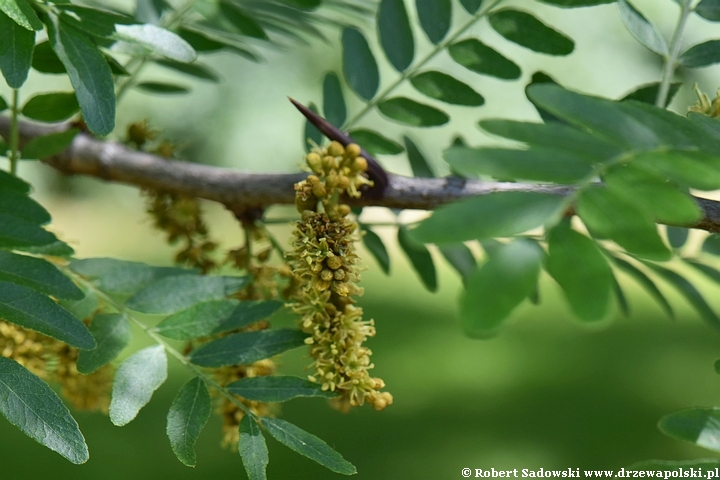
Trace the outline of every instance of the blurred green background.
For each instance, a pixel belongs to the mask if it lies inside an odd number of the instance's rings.
[[[284,405],[281,416],[324,439],[358,467],[360,479],[461,479],[461,468],[579,468],[616,469],[647,458],[678,460],[718,455],[664,436],[655,428],[659,417],[683,407],[720,405],[720,379],[712,365],[720,355],[720,337],[698,319],[681,298],[668,294],[678,311],[678,319],[670,320],[626,277],[619,278],[631,301],[632,314],[628,319],[617,314],[592,328],[575,320],[548,276],[541,281],[542,307],[522,306],[495,340],[469,340],[462,333],[455,314],[460,281],[437,254],[441,289],[436,295],[425,292],[394,242],[392,228],[379,228],[391,249],[392,273],[386,278],[365,251],[363,308],[376,322],[378,333],[371,341],[376,375],[384,379],[395,399],[394,405],[381,413],[362,407],[346,415],[335,412],[318,399],[296,400]],[[205,163],[255,171],[293,171],[302,157],[302,120],[286,100],[287,94],[304,102],[321,102],[321,80],[327,71],[340,69],[339,32],[327,28],[328,41],[263,50],[267,61],[259,65],[221,54],[206,59],[225,79],[219,87],[174,76],[158,68],[145,70],[143,79],[169,78],[194,87],[190,96],[154,96],[133,92],[121,102],[118,120],[120,136],[126,124],[146,118],[166,136],[180,143],[182,157]],[[527,1],[509,1],[531,11],[576,40],[576,51],[567,58],[551,58],[531,53],[501,40],[483,21],[471,31],[523,66],[521,82],[505,82],[458,70],[443,54],[432,64],[467,81],[485,96],[488,103],[479,109],[447,108],[454,120],[448,126],[418,133],[388,122],[373,112],[360,124],[396,138],[405,133],[418,141],[439,174],[445,174],[440,152],[458,132],[471,144],[498,142],[475,128],[479,118],[537,119],[522,90],[533,72],[542,69],[568,87],[617,98],[642,83],[658,81],[661,64],[628,36],[613,5],[566,11]],[[246,478],[238,454],[220,449],[220,421],[214,416],[197,442],[198,468],[185,468],[174,458],[165,435],[165,419],[171,399],[188,376],[178,363],[171,363],[171,375],[134,422],[120,429],[100,414],[75,414],[90,446],[91,460],[77,467],[33,442],[3,420],[0,424],[0,479],[62,478],[87,479],[185,479]],[[36,183],[36,197],[54,214],[52,229],[75,247],[79,257],[106,256],[168,265],[173,251],[151,227],[136,189],[88,179],[62,177],[44,165],[21,164],[20,174]],[[270,439],[270,478],[319,479],[339,477]],[[212,231],[229,248],[240,244],[243,235],[229,214],[217,205],[204,204]],[[711,93],[720,85],[719,69],[709,68],[683,79],[685,85],[672,106],[680,112],[693,102],[692,81]],[[639,0],[634,3],[668,35],[672,30],[678,6],[671,0]],[[34,74],[26,98],[34,91],[64,90],[68,86],[54,77]],[[307,360],[302,349],[283,355],[282,372],[302,375]],[[694,18],[688,26],[688,43],[709,37],[718,28]],[[720,309],[718,288],[690,274],[715,309]],[[388,171],[409,173],[405,157],[381,157]],[[365,209],[364,220],[393,218],[383,209]],[[379,53],[384,86],[397,78]],[[418,57],[429,47],[427,40],[418,32]],[[360,107],[359,99],[347,94],[351,113]],[[282,208],[271,211],[270,216],[286,217],[292,210]],[[688,249],[694,250],[702,233],[694,231]],[[289,227],[273,228],[281,239],[287,238]],[[148,342],[138,330],[134,347]],[[121,0],[114,4],[130,11],[133,5]],[[416,213],[404,212],[401,221],[418,217]],[[455,11],[456,22],[465,12]]]

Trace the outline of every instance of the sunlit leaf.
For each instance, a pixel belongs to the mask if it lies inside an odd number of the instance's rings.
[[[39,31],[43,29],[43,25],[34,10],[26,0],[0,0],[0,10],[17,24],[28,30]]]
[[[269,462],[269,458],[268,451],[265,440],[259,427],[255,420],[249,415],[244,415],[239,426],[239,436],[238,449],[246,472],[249,480],[267,480],[267,476],[266,469]]]
[[[489,17],[489,22],[495,31],[508,40],[539,53],[563,56],[570,54],[574,48],[574,42],[568,37],[543,23],[534,16],[526,12],[513,9],[501,9],[493,12]]]
[[[139,412],[150,400],[154,391],[162,385],[167,377],[167,357],[163,346],[157,345],[140,350],[124,361],[119,367],[115,375],[109,414],[112,423],[117,426],[124,426],[133,420]]]
[[[377,26],[381,45],[389,61],[398,71],[402,72],[411,64],[414,57],[414,41],[413,36],[404,2],[403,0],[381,0],[378,8],[377,19]]]
[[[123,41],[115,44],[112,49],[119,52],[143,55],[159,55],[178,62],[189,63],[194,61],[197,57],[195,50],[184,40],[177,35],[167,30],[151,24],[143,25],[116,25],[116,31],[112,38]]]

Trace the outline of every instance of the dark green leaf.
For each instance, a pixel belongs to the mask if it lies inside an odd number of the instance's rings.
[[[0,212],[25,221],[40,225],[49,223],[51,219],[50,215],[41,205],[25,194],[22,194],[12,190],[0,190]]]
[[[477,265],[474,255],[466,245],[461,243],[456,244],[440,245],[439,249],[441,253],[450,264],[461,276],[464,282],[466,282],[470,274],[476,269]]]
[[[79,372],[86,375],[95,371],[115,359],[118,355],[129,343],[131,339],[130,325],[126,319],[122,314],[113,313],[109,314],[100,314],[95,316],[90,324],[89,329],[96,341],[97,347],[92,350],[86,350],[80,351],[77,363],[77,368]]]
[[[556,213],[563,200],[561,196],[544,193],[528,192],[511,192],[496,192],[469,198],[438,208],[431,217],[422,222],[412,233],[415,238],[425,243],[453,243],[470,240],[512,236],[541,226]]]
[[[352,89],[362,98],[368,101],[374,97],[379,87],[380,78],[377,63],[370,49],[367,41],[363,35],[357,28],[347,27],[343,31],[342,37],[343,57],[343,70],[346,80]]]
[[[423,178],[434,178],[435,175],[426,158],[413,141],[406,136],[403,137],[403,138],[408,157],[414,177]]]
[[[7,420],[33,439],[64,457],[74,464],[85,464],[89,457],[87,446],[76,422],[57,394],[44,382],[13,360],[0,356],[0,411]]]
[[[138,89],[149,93],[162,94],[184,94],[189,92],[190,88],[182,85],[166,83],[164,82],[140,82],[135,85]]]
[[[608,309],[613,277],[612,271],[605,258],[592,240],[585,236],[573,230],[567,224],[563,223],[550,231],[548,237],[548,255],[546,263],[546,270],[555,279],[562,289],[574,313],[584,321],[594,321],[602,319],[606,314]]]
[[[638,87],[633,91],[622,98],[622,100],[632,100],[653,105],[654,105],[658,95],[660,83],[658,82],[655,82],[643,85]],[[680,81],[671,83],[665,105],[667,107],[679,90],[682,85]]]
[[[643,262],[649,267],[655,271],[658,275],[674,287],[696,309],[703,319],[716,328],[720,328],[720,319],[707,303],[701,294],[690,282],[680,275],[673,271],[652,263]]]
[[[410,80],[413,86],[419,91],[429,97],[452,104],[471,106],[480,106],[484,104],[485,100],[480,94],[464,83],[446,74],[435,71],[429,71],[412,76]]]
[[[80,130],[73,128],[62,132],[49,134],[32,138],[23,148],[21,152],[23,159],[44,159],[59,154],[68,148]]]
[[[403,147],[399,144],[373,131],[365,129],[357,129],[349,132],[350,137],[372,155],[380,154],[395,155],[403,152]]]
[[[617,0],[621,18],[627,29],[636,40],[650,50],[662,56],[668,55],[668,48],[667,44],[655,26],[650,23],[645,17],[626,0]]]
[[[103,38],[109,38],[116,32],[115,24],[128,24],[135,23],[131,18],[107,11],[89,7],[69,4],[58,4],[61,13],[60,18],[61,22],[65,23],[75,28],[93,36]]]
[[[148,24],[144,25],[117,25],[113,38],[121,41],[113,46],[112,50],[130,54],[145,55],[159,55],[169,59],[185,63],[193,62],[197,57],[195,50],[184,40],[179,36],[169,31],[154,25]]]
[[[0,213],[0,248],[11,249],[24,249],[31,247],[51,244],[59,240],[54,235],[35,224],[4,213]]]
[[[45,294],[64,299],[81,299],[85,296],[78,287],[52,264],[42,259],[0,251],[0,280],[26,286]]]
[[[613,275],[613,290],[620,310],[626,318],[630,315],[630,310],[628,302],[626,297],[620,285],[615,277]]]
[[[249,415],[244,415],[240,423],[239,429],[240,437],[239,435],[238,449],[249,480],[267,480],[267,476],[266,469],[269,462],[269,458],[268,451],[265,440],[259,427],[255,420]]]
[[[679,249],[683,247],[686,243],[689,233],[689,228],[668,226],[666,228],[666,232],[669,244],[675,249]]]
[[[704,19],[715,22],[720,21],[720,2],[717,0],[701,0],[695,7],[693,11]]]
[[[0,10],[17,24],[28,30],[39,31],[43,29],[43,25],[34,10],[26,0],[0,0]]]
[[[317,8],[322,4],[322,0],[278,0],[281,2],[298,9],[303,10],[313,10]]]
[[[394,97],[380,102],[377,106],[381,113],[387,117],[398,122],[412,126],[419,127],[429,127],[443,125],[449,121],[449,117],[443,112],[433,107],[419,103],[404,97]]]
[[[668,316],[672,318],[675,316],[672,308],[665,297],[652,280],[643,272],[633,265],[626,261],[616,257],[611,257],[613,261],[621,270],[635,279],[660,305]]]
[[[186,24],[178,31],[181,37],[194,47],[198,43],[201,49],[197,51],[215,51],[224,48],[231,52],[254,62],[258,62],[262,60],[260,56],[250,48],[247,42],[239,41],[226,33],[216,30],[204,24],[194,23],[192,24]]]
[[[297,330],[286,329],[278,330],[264,330],[231,334],[209,342],[192,351],[188,357],[192,363],[201,366],[214,368],[231,365],[246,364],[271,357],[287,350],[302,346],[307,335]]]
[[[253,18],[247,14],[244,10],[229,2],[221,1],[219,4],[219,12],[222,18],[230,23],[238,33],[244,36],[264,40],[268,39],[267,35],[259,23]]]
[[[444,151],[444,157],[454,170],[466,176],[488,175],[500,180],[528,180],[572,184],[583,179],[592,172],[592,163],[593,158],[572,152],[548,147],[531,147],[526,150],[498,148],[480,148],[452,147]]]
[[[720,408],[692,408],[679,411],[669,414],[662,418],[658,424],[659,429],[665,434],[678,439],[690,442],[704,448],[715,451],[720,451]]]
[[[404,71],[412,63],[414,56],[414,41],[413,36],[404,2],[403,0],[381,0],[378,8],[377,17],[377,26],[382,47],[390,63],[400,72]]]
[[[423,244],[412,238],[406,227],[400,226],[398,229],[398,241],[401,248],[420,277],[421,281],[429,291],[434,292],[437,290],[437,277],[435,268],[431,254]]]
[[[48,33],[53,49],[67,70],[72,85],[74,89],[83,114],[84,119],[90,131],[98,135],[107,135],[114,129],[116,105],[112,73],[108,64],[103,55],[85,34],[69,26],[59,23],[56,17],[51,16],[51,21],[48,25]]]
[[[30,189],[31,188],[29,184],[17,177],[5,171],[0,170],[0,191],[11,191],[24,194],[29,193]]]
[[[167,357],[163,346],[158,345],[145,348],[137,352],[125,360],[119,367],[115,375],[109,414],[112,423],[117,426],[124,426],[133,420],[139,412],[150,400],[154,391],[162,385],[167,377]]]
[[[521,71],[517,65],[492,48],[475,39],[468,39],[466,40],[452,44],[448,49],[450,56],[458,63],[468,69],[477,73],[492,76],[503,79],[516,79],[520,77]]]
[[[223,319],[221,323],[212,333],[216,334],[238,329],[259,321],[268,318],[284,306],[284,302],[272,300],[265,300],[263,301],[244,301],[234,309],[232,313],[227,317]]]
[[[720,157],[702,152],[684,151],[661,151],[635,154],[632,165],[651,174],[665,178],[669,178],[684,186],[701,190],[715,190],[720,188]]]
[[[50,74],[62,74],[67,72],[63,64],[53,50],[49,41],[45,41],[36,45],[34,51],[32,59],[32,67],[39,72]]]
[[[322,144],[324,136],[320,130],[307,119],[305,121],[305,125],[303,142],[305,146],[307,151],[310,151],[312,143],[309,142],[311,141],[318,145]],[[315,113],[319,113],[317,108],[314,103],[310,103],[308,106],[309,109]]]
[[[473,14],[478,10],[483,0],[460,0],[460,4],[461,3],[463,7],[468,13]]]
[[[138,20],[139,23],[146,23],[157,24],[165,11],[173,9],[166,2],[165,0],[137,0],[134,18]]]
[[[552,5],[563,8],[571,8],[593,6],[602,4],[613,3],[618,0],[538,0],[544,3]]]
[[[713,255],[720,255],[720,234],[712,234],[707,236],[704,241],[702,246],[702,250]]]
[[[533,74],[531,78],[531,82],[527,85],[525,91],[528,98],[538,112],[542,120],[546,123],[556,122],[565,123],[557,117],[541,107],[534,102],[527,93],[529,87],[532,85],[547,83],[556,85],[559,83],[542,71],[538,71]]]
[[[59,122],[67,119],[76,114],[80,109],[77,99],[74,92],[55,92],[57,93],[42,94],[36,95],[30,98],[22,108],[21,112],[25,117],[42,122]]]
[[[8,109],[9,107],[6,100],[0,94],[0,112],[2,112]]]
[[[436,45],[444,39],[450,29],[452,18],[452,0],[416,0],[416,6],[419,20],[422,27],[431,42]]]
[[[284,420],[266,417],[262,417],[261,421],[269,433],[277,440],[296,452],[313,460],[334,472],[346,475],[352,475],[357,472],[356,468],[323,441],[315,436]]]
[[[0,69],[8,85],[12,88],[18,89],[25,83],[32,62],[32,58],[35,41],[35,32],[24,27],[17,23],[1,12],[0,13]],[[5,10],[1,7],[9,2],[8,0],[0,1],[0,9]],[[10,4],[14,0],[10,0]],[[25,0],[20,0],[24,3]]]
[[[221,50],[229,45],[227,45],[218,41],[211,39],[199,32],[181,27],[176,33],[187,42],[198,52],[213,52]],[[147,23],[155,23],[153,22],[144,22]],[[151,0],[143,0],[147,2]]]
[[[206,80],[216,83],[220,81],[219,75],[209,67],[205,65],[196,62],[191,64],[174,61],[172,60],[161,59],[154,62],[159,65],[191,76],[199,79]]]
[[[248,277],[180,275],[161,279],[147,286],[131,297],[125,304],[128,308],[145,313],[166,315],[178,312],[198,303],[213,300],[220,300],[234,293],[246,285],[248,281]]]
[[[330,72],[325,76],[323,84],[323,107],[325,118],[334,126],[339,127],[343,125],[347,117],[347,111],[340,81],[338,77],[334,72]]]
[[[615,189],[608,187],[591,187],[583,190],[578,198],[576,209],[579,216],[593,234],[597,233],[603,238],[610,238],[628,251],[643,257],[656,260],[669,260],[672,254],[662,242],[653,219],[644,211],[638,208],[632,201],[617,193]]]
[[[685,191],[665,181],[661,178],[650,175],[632,164],[614,168],[607,172],[603,179],[607,186],[614,193],[643,211],[652,219],[658,222],[680,225],[692,225],[701,219],[703,215],[699,207],[692,197]]]
[[[368,251],[369,251],[376,260],[385,274],[389,274],[390,266],[390,258],[386,248],[381,238],[369,228],[363,225],[363,242]]]
[[[519,238],[510,243],[493,249],[487,261],[468,278],[465,293],[461,301],[461,318],[465,331],[472,336],[485,336],[499,327],[501,322],[535,289],[544,253],[537,243],[529,239]]]
[[[559,122],[550,122],[545,124],[514,121],[510,120],[483,120],[478,123],[481,128],[490,133],[526,143],[531,146],[546,147],[565,151],[582,156],[591,157],[598,161],[604,161],[623,153],[623,149],[612,143],[603,140],[583,131]]]
[[[266,402],[278,403],[283,402],[300,397],[320,397],[331,398],[337,395],[322,389],[320,384],[314,383],[302,378],[292,376],[280,375],[274,375],[272,376],[261,376],[241,379],[230,384],[226,387],[229,392],[244,397],[245,399]]]
[[[568,37],[548,26],[529,13],[513,9],[502,9],[493,12],[489,17],[489,22],[495,31],[508,40],[539,53],[563,56],[570,54],[574,48],[574,42]]]
[[[66,310],[49,298],[29,288],[11,283],[0,281],[0,316],[8,321],[50,336],[80,349],[93,349],[96,345],[95,341],[85,325]]]
[[[184,385],[179,391],[172,404],[168,413],[166,431],[173,451],[179,460],[184,464],[193,468],[196,464],[196,455],[194,449],[195,442],[210,416],[212,410],[210,396],[203,380],[199,377],[195,377]]]
[[[689,48],[680,55],[678,62],[683,66],[691,68],[696,68],[708,66],[720,62],[720,40],[711,40],[695,45]]]

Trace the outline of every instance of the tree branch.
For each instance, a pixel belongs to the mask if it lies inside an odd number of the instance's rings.
[[[131,150],[121,144],[97,139],[86,133],[79,133],[67,150],[43,162],[66,174],[93,176],[109,181],[196,197],[219,202],[235,213],[240,213],[249,209],[273,205],[294,203],[294,184],[306,177],[305,173],[283,174],[246,173],[230,169],[165,159],[155,155]],[[379,206],[402,209],[432,209],[447,203],[468,197],[503,191],[545,192],[564,196],[571,191],[571,187],[502,182],[491,182],[450,177],[436,179],[408,177],[388,173],[389,183],[381,198],[363,198],[348,202],[354,205]],[[720,232],[720,202],[694,196],[704,213],[704,218],[692,227],[713,232]],[[65,130],[67,125],[39,125],[24,122],[19,126],[22,143],[33,137]],[[10,126],[9,119],[0,116],[0,133],[7,134]]]

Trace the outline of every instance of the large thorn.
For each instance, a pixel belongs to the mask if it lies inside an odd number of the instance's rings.
[[[322,117],[292,98],[288,97],[295,107],[315,126],[328,138],[338,142],[345,146],[356,142],[349,136],[331,124]],[[360,145],[361,149],[361,156],[367,160],[368,164],[368,168],[367,172],[370,179],[374,181],[374,186],[366,191],[367,196],[373,198],[380,198],[388,183],[388,179],[387,174],[377,161]]]

